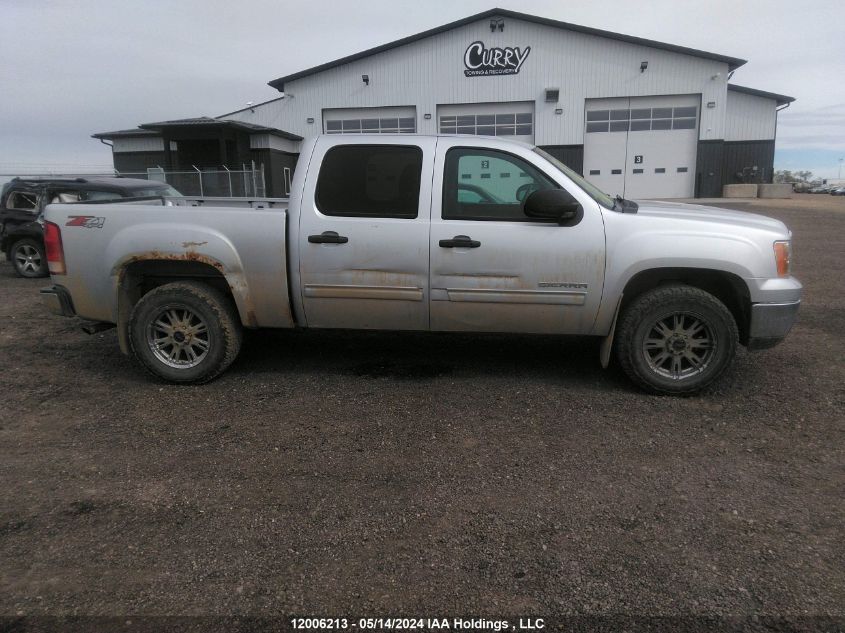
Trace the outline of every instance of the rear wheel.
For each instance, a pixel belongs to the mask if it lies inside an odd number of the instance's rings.
[[[639,386],[653,393],[677,395],[696,393],[718,380],[729,367],[735,355],[738,336],[736,324],[729,310],[714,296],[700,289],[682,285],[670,285],[651,290],[636,298],[622,315],[616,337],[617,355],[623,370]]]
[[[200,383],[210,381],[224,371],[236,358],[241,346],[242,332],[237,313],[229,297],[209,286],[195,282],[177,282],[161,286],[144,295],[133,309],[129,323],[129,338],[134,356],[153,374],[168,381],[180,383]]]
[[[28,238],[20,240],[13,244],[10,250],[11,258],[15,271],[19,276],[29,278],[35,278],[47,276],[48,272],[46,257],[43,246],[33,239]]]

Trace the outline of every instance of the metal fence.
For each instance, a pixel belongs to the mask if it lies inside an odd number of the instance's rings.
[[[241,170],[231,170],[225,167],[218,170],[204,170],[195,167],[188,171],[169,171],[162,168],[148,168],[146,172],[114,172],[118,175],[133,178],[142,178],[164,182],[172,186],[185,196],[214,197],[266,197],[266,191],[263,164],[257,166],[253,162],[250,166],[245,164]]]
[[[169,171],[159,167],[149,168],[143,172],[122,172],[115,170],[111,172],[83,173],[55,172],[0,174],[0,185],[14,177],[26,178],[65,177],[77,177],[120,176],[165,182],[176,188],[183,196],[198,197],[250,197],[261,198],[266,197],[266,189],[263,164],[257,165],[253,162],[249,165],[244,164],[241,170],[230,170],[225,167],[219,170],[202,170],[196,167],[188,171]]]

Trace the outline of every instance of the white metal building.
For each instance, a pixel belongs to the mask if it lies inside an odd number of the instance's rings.
[[[297,139],[318,133],[389,133],[406,132],[503,136],[538,144],[608,192],[634,198],[720,196],[723,184],[745,180],[771,181],[777,112],[793,98],[728,84],[729,78],[746,60],[579,26],[502,9],[495,9],[269,82],[283,94],[279,98],[218,117],[220,121],[239,122],[288,133],[290,138],[264,134],[273,150],[296,153]]]

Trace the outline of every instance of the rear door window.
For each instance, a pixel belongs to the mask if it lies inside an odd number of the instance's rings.
[[[34,192],[19,191],[15,191],[10,193],[7,199],[6,206],[9,209],[35,212],[38,207],[38,194]]]
[[[78,202],[83,199],[79,191],[49,191],[48,197],[50,204],[67,203],[73,203]]]
[[[120,192],[114,191],[87,190],[82,192],[82,200],[85,201],[113,200],[122,198],[125,195]]]
[[[316,189],[316,206],[323,215],[334,216],[384,218],[416,218],[418,214],[420,183],[423,153],[420,147],[392,145],[342,145],[331,148],[325,155],[319,173]]]

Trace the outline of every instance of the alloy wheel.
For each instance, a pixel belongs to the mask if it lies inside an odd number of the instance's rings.
[[[211,344],[207,324],[197,313],[183,306],[165,306],[147,327],[147,344],[156,358],[163,363],[173,368],[184,369],[195,367],[207,356]]]
[[[713,329],[700,316],[686,312],[674,312],[659,319],[650,327],[642,344],[642,351],[651,370],[657,374],[673,380],[687,380],[704,372],[715,355],[717,342]]]

